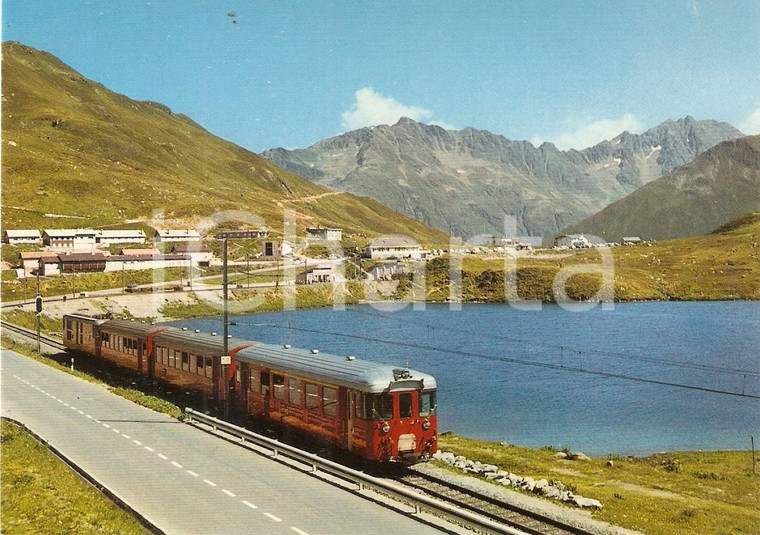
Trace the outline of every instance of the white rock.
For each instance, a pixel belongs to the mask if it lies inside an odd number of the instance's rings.
[[[580,496],[574,496],[572,502],[579,507],[586,508],[590,508],[601,509],[603,504],[597,500]]]

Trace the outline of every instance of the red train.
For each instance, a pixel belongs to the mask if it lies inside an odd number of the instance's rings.
[[[430,457],[437,450],[436,382],[432,376],[408,369],[394,368],[365,360],[237,339],[228,339],[229,365],[223,365],[223,338],[214,334],[117,319],[99,319],[78,315],[66,315],[63,319],[64,344],[69,349],[112,362],[147,378],[200,393],[219,406],[226,404],[239,413],[262,419],[320,440],[367,460],[385,462],[413,462]]]

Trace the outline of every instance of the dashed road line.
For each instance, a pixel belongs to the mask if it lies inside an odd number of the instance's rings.
[[[126,434],[122,433],[122,436],[126,439],[131,439],[131,436],[130,436]]]
[[[168,457],[161,453],[157,453],[157,456],[162,459],[164,460],[168,460]]]
[[[198,477],[200,476],[196,473],[190,470],[185,470],[188,474],[194,477]]]
[[[108,428],[112,427],[110,425],[106,423],[102,423],[103,426],[107,428]]]
[[[230,497],[235,497],[236,495],[230,491],[226,489],[221,489],[221,491]]]
[[[145,449],[150,452],[155,452],[155,450],[148,446],[144,446],[144,450]]]
[[[217,485],[217,484],[213,482],[206,479],[204,479],[203,482],[212,487],[216,487]]]
[[[290,529],[299,535],[307,535],[309,534],[305,532],[296,527],[291,527]]]
[[[135,439],[133,439],[133,443],[134,443],[139,446],[142,446],[142,443],[139,441]]]
[[[175,461],[171,461],[171,464],[177,468],[183,468],[183,466],[179,463]]]
[[[242,500],[242,503],[252,509],[257,509],[259,508],[255,505],[245,500]]]
[[[269,518],[275,522],[282,522],[282,519],[281,519],[274,515],[270,513],[267,512],[263,515]]]
[[[120,434],[120,431],[117,429],[113,428],[111,429],[114,433],[119,434]]]

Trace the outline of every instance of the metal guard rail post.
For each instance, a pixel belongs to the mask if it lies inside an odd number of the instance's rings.
[[[358,485],[360,491],[367,487],[386,493],[403,502],[409,503],[418,514],[422,509],[437,514],[473,529],[480,530],[485,533],[504,535],[525,535],[525,532],[516,529],[452,506],[429,497],[411,491],[366,474],[277,441],[186,407],[185,412],[188,416],[190,423],[194,420],[210,425],[215,430],[221,430],[240,439],[271,450],[274,458],[280,455],[311,466],[312,472],[322,471]]]

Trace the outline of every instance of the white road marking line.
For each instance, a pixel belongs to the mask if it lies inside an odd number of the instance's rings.
[[[155,452],[155,450],[148,446],[144,446],[144,448],[150,452]]]
[[[96,418],[93,418],[93,421],[97,423],[102,423],[101,421]]]
[[[175,461],[171,461],[171,464],[176,467],[181,469],[183,466]]]
[[[120,434],[120,431],[117,429],[113,428],[111,429],[114,433],[119,434]]]
[[[307,535],[309,534],[301,530],[296,527],[291,527],[290,529],[296,533],[300,535]]]
[[[141,446],[142,446],[142,443],[139,441],[135,439],[133,439],[133,441],[136,445]]]
[[[103,426],[107,428],[110,428],[110,425],[106,423],[102,423]]]
[[[122,436],[126,439],[131,439],[131,436],[122,433]]]
[[[190,470],[185,470],[187,473],[194,477],[198,477],[198,474]]]
[[[215,487],[218,485],[206,479],[203,480],[203,481],[210,486]]]
[[[265,516],[276,522],[282,522],[282,520],[274,515],[270,513],[264,513]]]
[[[242,500],[242,503],[252,509],[257,509],[259,508],[255,505],[245,500]]]
[[[82,415],[86,414],[83,412],[85,411],[79,410],[77,410],[77,412],[81,414]]]
[[[65,401],[64,404],[63,402],[64,406],[69,407],[71,406],[67,403]]]
[[[87,414],[84,415],[89,419],[93,419],[93,417],[91,415]]]
[[[64,403],[62,399],[57,399],[58,402],[63,404]]]
[[[157,453],[157,456],[162,459],[164,460],[168,460],[168,457],[166,456],[161,453]]]
[[[236,495],[230,491],[225,489],[221,489],[223,493],[224,493],[230,497],[235,497]]]

